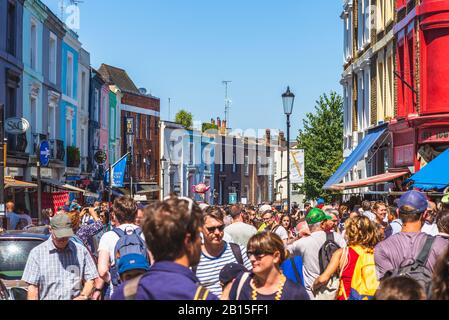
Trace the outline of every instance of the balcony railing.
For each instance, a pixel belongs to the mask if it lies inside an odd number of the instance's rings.
[[[8,152],[12,152],[25,153],[28,145],[27,136],[26,138],[26,133],[17,135],[7,134],[7,138],[8,140],[7,144],[7,148]]]
[[[43,134],[35,133],[32,134],[33,140],[33,149],[34,155],[39,156],[40,148],[40,143],[48,138],[47,137],[47,136]]]
[[[80,155],[80,149],[72,146],[68,146],[67,149],[67,167],[76,168],[80,166],[81,162]]]
[[[51,139],[50,141],[49,139],[50,144],[51,158],[55,160],[64,161],[65,157],[65,153],[64,142],[60,140],[55,139]]]

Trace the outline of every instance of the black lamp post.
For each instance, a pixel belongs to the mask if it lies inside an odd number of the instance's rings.
[[[290,90],[289,86],[286,92],[282,96],[284,112],[287,117],[287,196],[288,210],[288,214],[290,214],[291,204],[291,195],[290,172],[290,115],[292,114],[295,96]]]
[[[165,196],[164,192],[165,188],[165,165],[167,162],[167,161],[163,155],[162,158],[160,160],[161,167],[162,179],[161,185],[162,193],[162,199],[160,200],[163,200]]]

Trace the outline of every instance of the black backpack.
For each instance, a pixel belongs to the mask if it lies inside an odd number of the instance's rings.
[[[323,273],[330,262],[333,254],[337,251],[340,247],[335,241],[333,232],[327,232],[326,235],[326,240],[325,242],[320,249],[318,254],[319,259],[320,273],[321,275]]]
[[[402,265],[398,268],[393,270],[387,271],[381,280],[393,277],[403,276],[411,278],[417,281],[425,290],[427,296],[430,296],[432,283],[432,279],[433,273],[426,266],[435,237],[428,235],[423,247],[417,257],[413,262],[403,266]]]

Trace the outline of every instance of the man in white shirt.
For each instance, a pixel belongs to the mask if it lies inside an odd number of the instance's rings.
[[[102,281],[96,283],[96,293],[99,292],[105,283],[111,283],[110,288],[111,292],[110,293],[112,296],[113,287],[111,281],[111,277],[110,268],[116,264],[114,253],[116,245],[120,238],[115,231],[108,231],[101,237],[98,248],[98,271]],[[112,208],[116,223],[115,227],[120,229],[129,234],[133,232],[139,227],[135,224],[137,213],[137,206],[134,200],[129,197],[121,197],[115,200]],[[141,236],[143,239],[143,234]]]
[[[432,236],[436,236],[439,233],[437,224],[435,220],[436,216],[437,210],[436,204],[432,201],[428,200],[428,207],[424,215],[425,220],[423,225],[421,231]]]
[[[314,208],[309,213],[306,218],[311,234],[310,236],[304,237],[287,246],[288,251],[294,256],[301,256],[303,260],[303,266],[304,282],[305,288],[311,299],[315,298],[313,291],[313,283],[320,274],[319,251],[327,239],[326,233],[324,230],[326,221],[333,218],[325,214],[325,212],[318,208]],[[333,232],[334,240],[340,247],[346,247],[346,243],[344,239],[340,234]]]
[[[375,214],[372,211],[372,209],[371,202],[366,200],[362,202],[362,208],[363,212],[362,215],[368,217],[371,221],[376,222],[377,219]]]
[[[224,229],[225,233],[229,234],[232,238],[234,242],[242,246],[246,246],[250,238],[257,233],[257,229],[255,227],[248,224],[244,223],[241,206],[237,205],[233,205],[230,210],[230,214],[232,218],[232,224],[228,226]]]

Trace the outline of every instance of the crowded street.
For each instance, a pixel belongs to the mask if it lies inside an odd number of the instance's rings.
[[[107,301],[156,300],[184,302],[167,311],[185,317],[213,318],[218,315],[276,316],[270,304],[277,301],[324,301],[449,300],[449,66],[449,0],[385,0],[301,1],[282,0],[254,6],[234,1],[202,5],[174,0],[175,6],[157,1],[127,1],[125,7],[108,5],[107,0],[0,0],[0,300],[88,301],[97,306]],[[230,14],[235,18],[235,25],[227,25]],[[319,24],[311,11],[321,12]],[[96,14],[105,9],[109,18]]]

